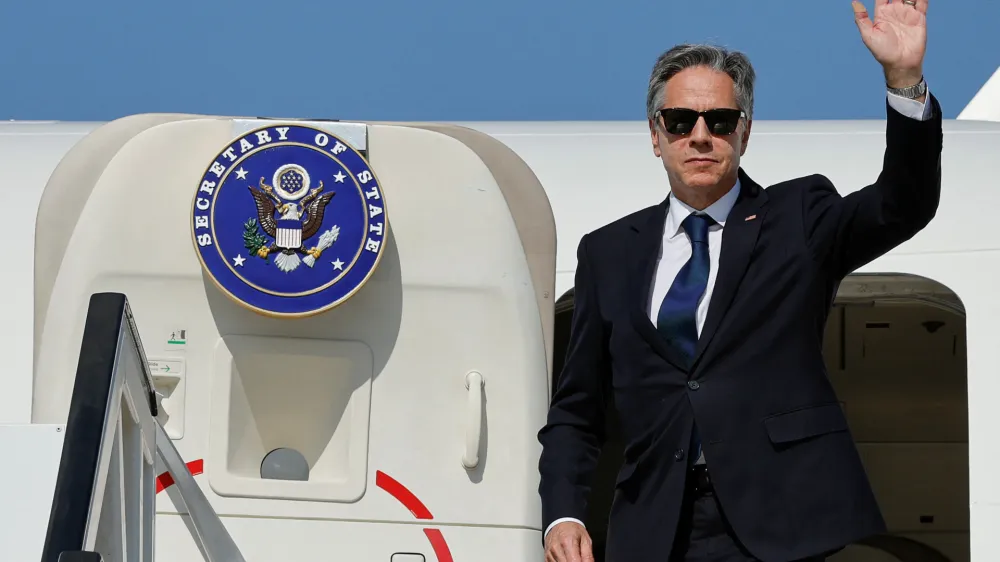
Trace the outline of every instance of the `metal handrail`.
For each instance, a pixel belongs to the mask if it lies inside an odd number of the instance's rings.
[[[246,562],[157,418],[157,405],[148,363],[126,297],[119,293],[98,293],[90,300],[42,557],[42,562],[92,561],[99,562],[152,562],[154,558],[154,537],[156,490],[155,458],[161,458],[176,483],[176,489],[187,508],[199,543],[209,562]]]
[[[187,468],[184,461],[161,425],[156,423],[156,432],[157,452],[167,467],[174,481],[174,485],[187,508],[192,526],[208,562],[245,562],[244,558],[215,511]]]
[[[156,408],[150,375],[141,354],[135,351],[141,348],[125,295],[102,292],[91,297],[86,319],[61,456],[41,562],[58,562],[63,553],[91,552],[100,554],[105,561],[147,562],[152,560],[152,530],[155,513],[155,420]]]

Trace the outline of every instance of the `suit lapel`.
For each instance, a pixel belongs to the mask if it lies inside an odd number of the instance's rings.
[[[648,315],[649,301],[656,261],[660,251],[669,199],[669,197],[646,213],[638,214],[632,226],[636,238],[630,246],[628,264],[628,307],[631,320],[638,333],[644,338],[659,355],[682,371],[688,372],[688,363],[684,359],[655,328]]]
[[[724,228],[717,276],[706,318],[698,343],[692,364],[696,364],[702,356],[715,334],[731,303],[746,271],[767,211],[767,193],[740,169],[741,192],[737,201],[728,217]]]

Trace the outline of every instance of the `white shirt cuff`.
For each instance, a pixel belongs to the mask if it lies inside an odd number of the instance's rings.
[[[888,102],[891,107],[900,113],[913,119],[924,121],[930,119],[930,104],[926,103],[929,100],[930,92],[928,88],[924,103],[916,100],[905,98],[887,91]]]
[[[560,523],[569,521],[578,523],[585,528],[583,522],[575,518],[561,518],[552,522],[545,531],[543,535],[543,539],[546,537],[553,527]]]

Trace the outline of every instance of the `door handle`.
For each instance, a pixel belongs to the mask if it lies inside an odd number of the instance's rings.
[[[479,463],[479,452],[482,428],[482,412],[484,379],[480,372],[472,371],[466,375],[465,385],[468,390],[467,397],[465,447],[465,452],[462,459],[463,466],[467,469],[474,469]]]

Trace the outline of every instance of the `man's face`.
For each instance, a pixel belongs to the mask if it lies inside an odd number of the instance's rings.
[[[691,197],[713,201],[724,194],[735,183],[741,155],[745,152],[751,124],[743,118],[734,133],[726,134],[712,133],[704,118],[699,118],[687,134],[672,134],[664,130],[662,118],[658,117],[649,123],[654,154],[662,160],[673,187],[685,191]],[[733,80],[725,73],[705,67],[692,67],[682,71],[670,79],[664,87],[663,108],[685,108],[701,111],[720,108],[737,109]]]

